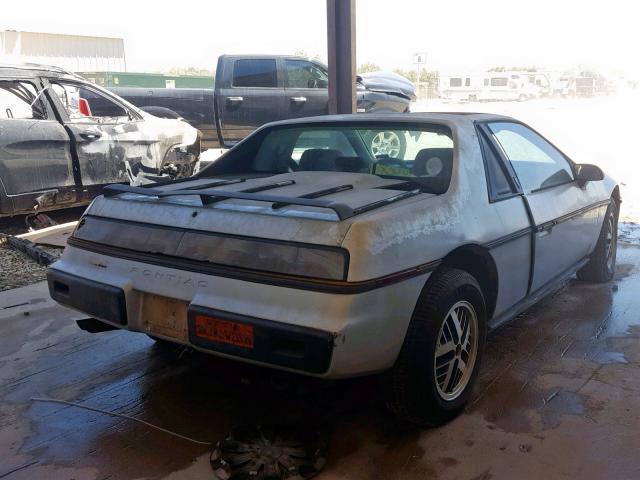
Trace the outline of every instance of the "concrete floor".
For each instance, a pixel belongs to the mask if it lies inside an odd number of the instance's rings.
[[[463,415],[443,428],[422,431],[400,426],[387,415],[377,396],[375,378],[327,385],[199,355],[163,351],[143,335],[118,331],[91,335],[78,329],[73,320],[79,316],[51,302],[42,283],[0,294],[0,479],[53,479],[213,478],[208,462],[208,449],[129,421],[65,406],[30,402],[31,396],[52,396],[129,414],[197,439],[216,441],[235,424],[256,422],[269,423],[282,422],[312,429],[323,428],[329,439],[328,462],[319,479],[383,479],[406,478],[470,479],[566,479],[640,478],[640,411],[637,400],[640,393],[640,247],[620,245],[617,278],[612,284],[590,285],[575,281],[491,336],[472,404]]]

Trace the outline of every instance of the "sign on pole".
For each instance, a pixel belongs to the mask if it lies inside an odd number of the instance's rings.
[[[420,53],[415,53],[413,59],[413,63],[417,65],[422,65],[426,64],[426,59],[427,55],[425,51]]]

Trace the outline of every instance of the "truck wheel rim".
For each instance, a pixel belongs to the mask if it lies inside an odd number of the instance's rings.
[[[607,218],[606,244],[606,255],[607,267],[610,272],[614,269],[615,258],[617,243],[617,235],[615,221],[615,217],[613,213],[614,212],[610,212]]]
[[[447,401],[452,401],[459,397],[469,383],[476,361],[478,345],[478,319],[474,308],[468,301],[458,301],[450,309],[444,318],[437,339],[434,362],[434,375],[437,391],[440,397]]]
[[[382,155],[386,155],[392,158],[398,158],[401,148],[400,149],[401,144],[399,136],[395,132],[389,131],[383,131],[377,133],[373,138],[371,144],[371,151],[374,156]]]

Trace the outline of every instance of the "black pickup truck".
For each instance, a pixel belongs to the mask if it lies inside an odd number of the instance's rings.
[[[182,89],[114,87],[110,90],[149,113],[166,118],[182,118],[202,132],[202,148],[229,147],[245,137],[256,128],[268,122],[291,118],[321,115],[328,113],[328,71],[326,66],[314,60],[291,56],[243,55],[224,55],[218,58],[214,89]],[[357,111],[371,113],[408,112],[410,102],[415,99],[415,86],[407,79],[394,73],[376,72],[357,76]],[[402,136],[377,136],[373,135],[370,142],[392,150],[404,148]],[[388,145],[389,141],[401,143]]]

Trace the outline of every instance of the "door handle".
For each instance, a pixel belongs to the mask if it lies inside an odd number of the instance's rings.
[[[227,102],[232,103],[238,103],[243,102],[243,97],[241,96],[234,96],[230,97],[227,97]]]
[[[545,235],[550,234],[553,228],[558,222],[554,220],[544,224],[538,225],[537,230],[539,234],[543,234]]]
[[[298,96],[300,97],[291,97],[291,101],[295,103],[305,103],[307,100],[307,98],[303,96]]]
[[[82,132],[78,135],[82,138],[87,141],[93,141],[98,139],[101,137],[101,133],[97,132]]]

